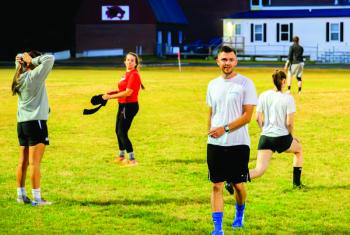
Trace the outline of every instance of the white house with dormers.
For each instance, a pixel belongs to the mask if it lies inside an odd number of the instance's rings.
[[[350,63],[350,0],[321,0],[317,1],[307,0],[250,0],[251,7],[250,11],[237,13],[224,18],[223,21],[223,43],[230,45],[237,49],[238,54],[245,55],[271,56],[276,55],[287,55],[293,36],[299,36],[300,40],[300,44],[304,47],[304,55],[309,56],[311,60],[335,63]]]

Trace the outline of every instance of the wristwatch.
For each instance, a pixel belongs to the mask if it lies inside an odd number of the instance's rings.
[[[225,126],[224,124],[224,129],[226,133],[229,133],[230,131],[228,124],[226,124]]]

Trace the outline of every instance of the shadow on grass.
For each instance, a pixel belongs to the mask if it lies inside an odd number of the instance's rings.
[[[171,163],[188,164],[206,164],[206,159],[173,159],[171,160],[159,160],[158,162],[163,164],[166,163]]]
[[[342,189],[346,190],[350,190],[350,184],[346,184],[348,185],[317,185],[311,186],[313,185],[307,185],[305,188],[297,189],[292,188],[283,190],[284,193],[289,192],[299,192],[297,191],[304,192],[314,191],[335,190]]]
[[[107,201],[89,200],[76,200],[68,199],[66,200],[62,199],[62,202],[66,202],[69,204],[77,204],[83,206],[92,206],[94,205],[99,206],[122,205],[126,205],[147,206],[160,205],[169,204],[173,203],[179,206],[183,206],[189,204],[191,205],[196,204],[209,204],[210,202],[210,197],[208,196],[209,197],[195,198],[197,197],[191,198],[161,198],[139,199],[112,199]]]

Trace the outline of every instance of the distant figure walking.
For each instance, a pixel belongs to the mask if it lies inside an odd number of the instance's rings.
[[[290,93],[292,80],[293,76],[296,76],[296,78],[298,82],[298,94],[301,94],[302,84],[302,78],[304,65],[303,54],[304,50],[302,46],[299,45],[299,37],[294,35],[293,39],[293,43],[290,47],[289,50],[288,59],[286,63],[284,68],[287,73],[288,70],[287,82],[288,88],[287,93]]]

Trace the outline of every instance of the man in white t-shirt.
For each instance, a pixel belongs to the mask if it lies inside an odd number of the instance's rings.
[[[234,69],[237,64],[236,52],[231,48],[227,46],[223,46],[218,52],[217,63],[222,71],[222,75],[211,81],[208,86],[207,95],[207,103],[209,107],[208,132],[207,159],[210,180],[213,184],[211,200],[212,210],[212,215],[215,228],[212,234],[223,234],[222,224],[224,203],[223,198],[223,190],[225,181],[229,182],[236,192],[235,196],[236,200],[236,214],[232,225],[233,229],[243,227],[244,210],[245,206],[246,192],[244,185],[249,176],[248,166],[250,151],[250,141],[247,124],[250,122],[254,107],[257,102],[257,97],[255,87],[251,80],[235,72]]]

